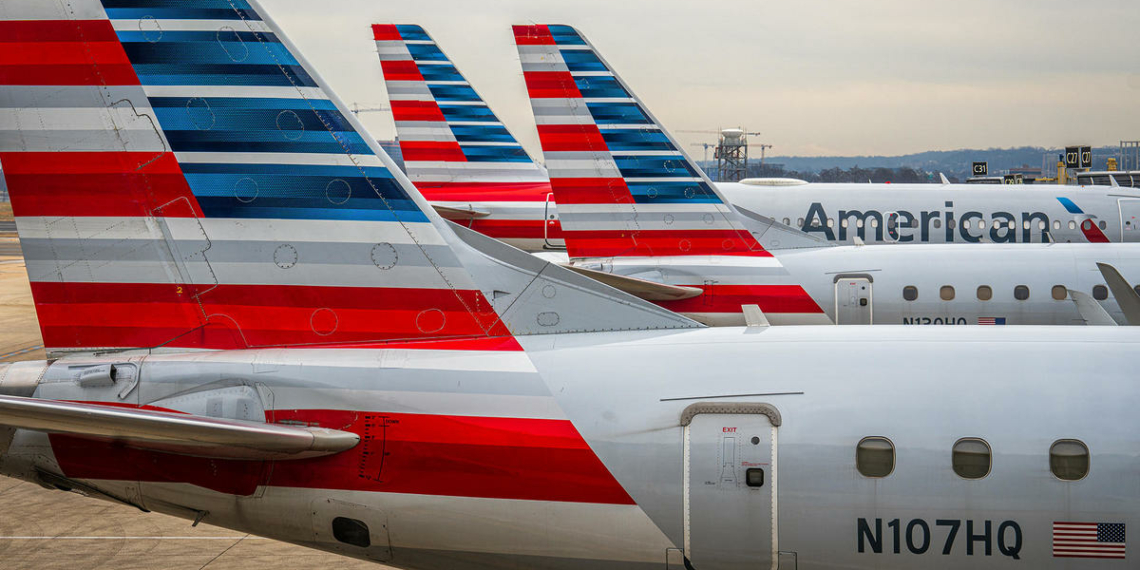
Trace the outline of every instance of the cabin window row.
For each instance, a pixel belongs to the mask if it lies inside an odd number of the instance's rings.
[[[988,301],[992,299],[994,294],[991,286],[981,285],[976,288],[976,298],[981,301]],[[1094,299],[1101,301],[1108,300],[1109,290],[1104,284],[1098,284],[1093,287],[1091,292]],[[939,288],[939,298],[944,301],[953,301],[956,297],[956,289],[950,285],[945,285]],[[1061,301],[1068,299],[1068,288],[1063,285],[1056,285],[1051,288],[1051,295],[1054,300]],[[1030,296],[1030,288],[1025,285],[1014,286],[1013,293],[1014,299],[1021,301],[1028,300]],[[919,294],[917,286],[905,286],[902,291],[903,299],[907,301],[914,301],[918,299]],[[1135,287],[1136,292],[1140,295],[1140,284]]]
[[[995,219],[989,222],[983,219],[960,221],[952,219],[946,221],[948,229],[955,229],[959,223],[964,229],[984,229],[988,228],[999,229],[1004,226],[1011,230],[1016,230],[1018,225],[1016,221],[999,220]],[[886,222],[886,227],[892,229],[897,225],[902,227],[919,228],[919,219],[912,217],[907,224],[899,224],[896,217],[887,217]],[[1095,223],[1101,230],[1107,230],[1107,222],[1102,220],[1098,223],[1086,219],[1082,224],[1082,229],[1087,230],[1091,229]],[[1038,220],[1036,226],[1039,231],[1044,231],[1048,227],[1045,221]],[[1062,222],[1055,219],[1052,223],[1052,230],[1062,230]],[[933,229],[940,229],[942,225],[942,219],[931,220]],[[863,218],[855,218],[855,228],[863,228],[865,223]],[[835,218],[827,218],[825,222],[828,228],[835,228]],[[1067,223],[1068,230],[1076,230],[1079,226],[1075,220]],[[879,226],[879,218],[871,218],[869,222],[870,227],[875,228]],[[840,226],[844,228],[850,227],[850,218],[840,220]],[[1026,220],[1021,223],[1022,229],[1029,230],[1032,226],[1030,221]],[[801,217],[796,220],[797,227],[803,227],[806,219]],[[791,219],[786,217],[782,220],[785,225],[791,225]],[[820,227],[819,220],[813,220],[811,227]]]
[[[955,474],[964,479],[972,480],[981,479],[990,474],[993,462],[991,446],[982,438],[968,437],[957,440],[951,449],[951,467]],[[1088,448],[1083,442],[1073,439],[1062,439],[1054,442],[1049,448],[1049,464],[1052,474],[1060,480],[1069,481],[1081,480],[1087,476],[1090,468],[1090,454]],[[864,438],[858,443],[856,453],[856,466],[861,475],[870,478],[885,478],[891,475],[895,469],[896,453],[894,443],[886,437],[875,436]]]

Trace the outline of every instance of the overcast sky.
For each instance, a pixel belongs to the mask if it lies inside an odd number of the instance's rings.
[[[265,7],[342,99],[368,108],[388,104],[369,26],[373,23],[422,24],[528,149],[537,155],[537,137],[509,25],[524,23],[572,24],[586,35],[661,120],[687,146],[716,137],[676,132],[739,126],[759,132],[777,155],[888,155],[933,150],[1021,146],[1115,145],[1122,139],[1140,139],[1140,5],[1134,0],[878,0],[846,1],[790,0],[365,0],[262,0]],[[390,112],[360,115],[371,133],[382,140],[395,136]],[[686,146],[694,156],[702,155],[701,148]]]

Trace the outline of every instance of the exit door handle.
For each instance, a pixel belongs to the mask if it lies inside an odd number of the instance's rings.
[[[746,470],[746,476],[745,481],[747,486],[756,488],[763,487],[765,480],[765,474],[763,468],[750,468]]]

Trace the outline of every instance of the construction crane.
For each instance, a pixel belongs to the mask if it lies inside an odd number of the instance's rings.
[[[704,151],[704,159],[703,161],[706,165],[708,162],[708,152],[710,148],[715,148],[717,145],[710,143],[691,143],[691,146],[699,147],[703,147]]]
[[[358,115],[361,113],[382,112],[390,111],[390,109],[386,107],[381,106],[377,107],[360,107],[359,104],[354,102],[350,110],[353,114]]]

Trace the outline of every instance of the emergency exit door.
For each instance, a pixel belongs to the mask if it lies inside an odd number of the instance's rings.
[[[1119,205],[1121,220],[1121,242],[1140,242],[1140,199],[1119,199]]]
[[[866,278],[840,278],[835,283],[836,311],[836,324],[855,325],[861,324],[866,325],[872,324],[872,282]]]
[[[691,405],[682,418],[685,441],[685,538],[684,553],[689,567],[695,570],[774,569],[778,566],[777,514],[776,509],[776,444],[778,415],[773,407],[762,404],[703,403]]]

